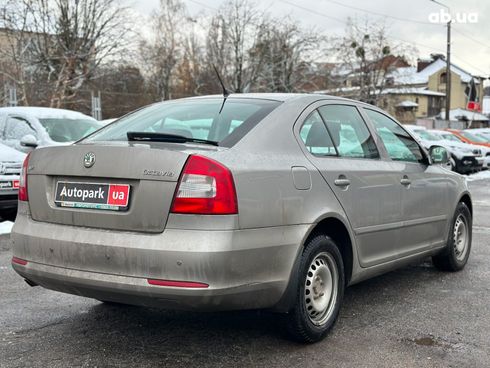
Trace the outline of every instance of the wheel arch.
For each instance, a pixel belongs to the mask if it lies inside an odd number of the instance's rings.
[[[328,236],[333,240],[338,247],[344,263],[344,270],[345,286],[349,285],[354,267],[354,265],[357,260],[357,253],[355,249],[355,242],[349,229],[348,225],[344,219],[335,214],[326,214],[315,222],[307,231],[298,250],[298,253],[292,268],[291,274],[287,288],[278,304],[273,309],[280,312],[289,312],[297,289],[298,281],[294,276],[298,271],[303,250],[310,239],[316,235],[321,234]]]
[[[458,203],[463,202],[468,208],[472,217],[473,217],[473,206],[471,198],[469,193],[467,192],[465,192],[460,198],[458,202]]]

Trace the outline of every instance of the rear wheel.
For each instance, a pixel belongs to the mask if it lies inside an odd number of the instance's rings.
[[[344,268],[341,255],[337,246],[330,238],[324,235],[316,235],[306,245],[302,255],[298,274],[299,282],[295,297],[295,303],[292,309],[286,316],[287,327],[291,337],[300,342],[311,343],[323,339],[336,322],[339,312],[344,292]]]
[[[465,203],[460,202],[457,207],[448,238],[448,243],[444,250],[439,254],[432,258],[434,265],[440,270],[453,272],[462,270],[465,266],[469,257],[472,239],[472,218],[469,210]]]

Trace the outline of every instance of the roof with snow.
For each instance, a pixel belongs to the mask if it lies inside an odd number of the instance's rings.
[[[446,69],[446,61],[439,58],[417,73],[417,67],[407,67],[397,68],[388,75],[394,78],[395,84],[410,85],[423,84],[428,83],[429,77],[442,69]],[[473,77],[470,73],[459,67],[453,64],[452,63],[450,68],[452,72],[460,76],[462,82],[469,83]],[[475,84],[480,84],[479,79],[475,77]]]
[[[408,107],[406,108],[414,107],[418,107],[419,105],[419,104],[409,100],[405,100],[396,105],[398,107]]]
[[[490,119],[486,116],[480,113],[472,111],[459,108],[458,109],[454,109],[450,110],[450,114],[449,114],[451,122],[452,121],[458,121],[462,120],[471,121],[489,121]],[[437,117],[442,119],[445,120],[445,111],[442,111]]]
[[[64,109],[42,107],[20,106],[15,107],[4,107],[0,108],[0,114],[7,113],[14,113],[31,115],[39,119],[73,119],[96,120],[91,117],[82,113],[76,111]]]
[[[396,88],[385,88],[382,92],[382,94],[409,94],[420,95],[437,96],[444,97],[445,93],[429,90],[423,87],[398,87]]]

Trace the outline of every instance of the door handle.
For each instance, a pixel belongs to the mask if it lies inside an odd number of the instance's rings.
[[[401,184],[405,186],[407,186],[411,184],[411,180],[407,177],[409,176],[403,176],[403,177],[400,181]]]
[[[334,184],[337,186],[342,187],[346,187],[350,185],[350,180],[344,177],[340,177],[334,181]]]

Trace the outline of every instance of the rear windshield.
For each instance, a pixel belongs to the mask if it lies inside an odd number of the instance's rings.
[[[220,146],[231,146],[239,140],[259,122],[281,103],[281,102],[269,100],[230,98],[223,104],[223,98],[205,98],[207,99],[179,100],[155,104],[137,111],[105,127],[86,139],[87,142],[102,141],[127,141],[127,132],[163,133],[218,142]]]
[[[101,124],[96,121],[85,119],[73,119],[51,118],[47,118],[38,120],[45,129],[52,140],[56,142],[70,142],[77,141],[99,129]]]

